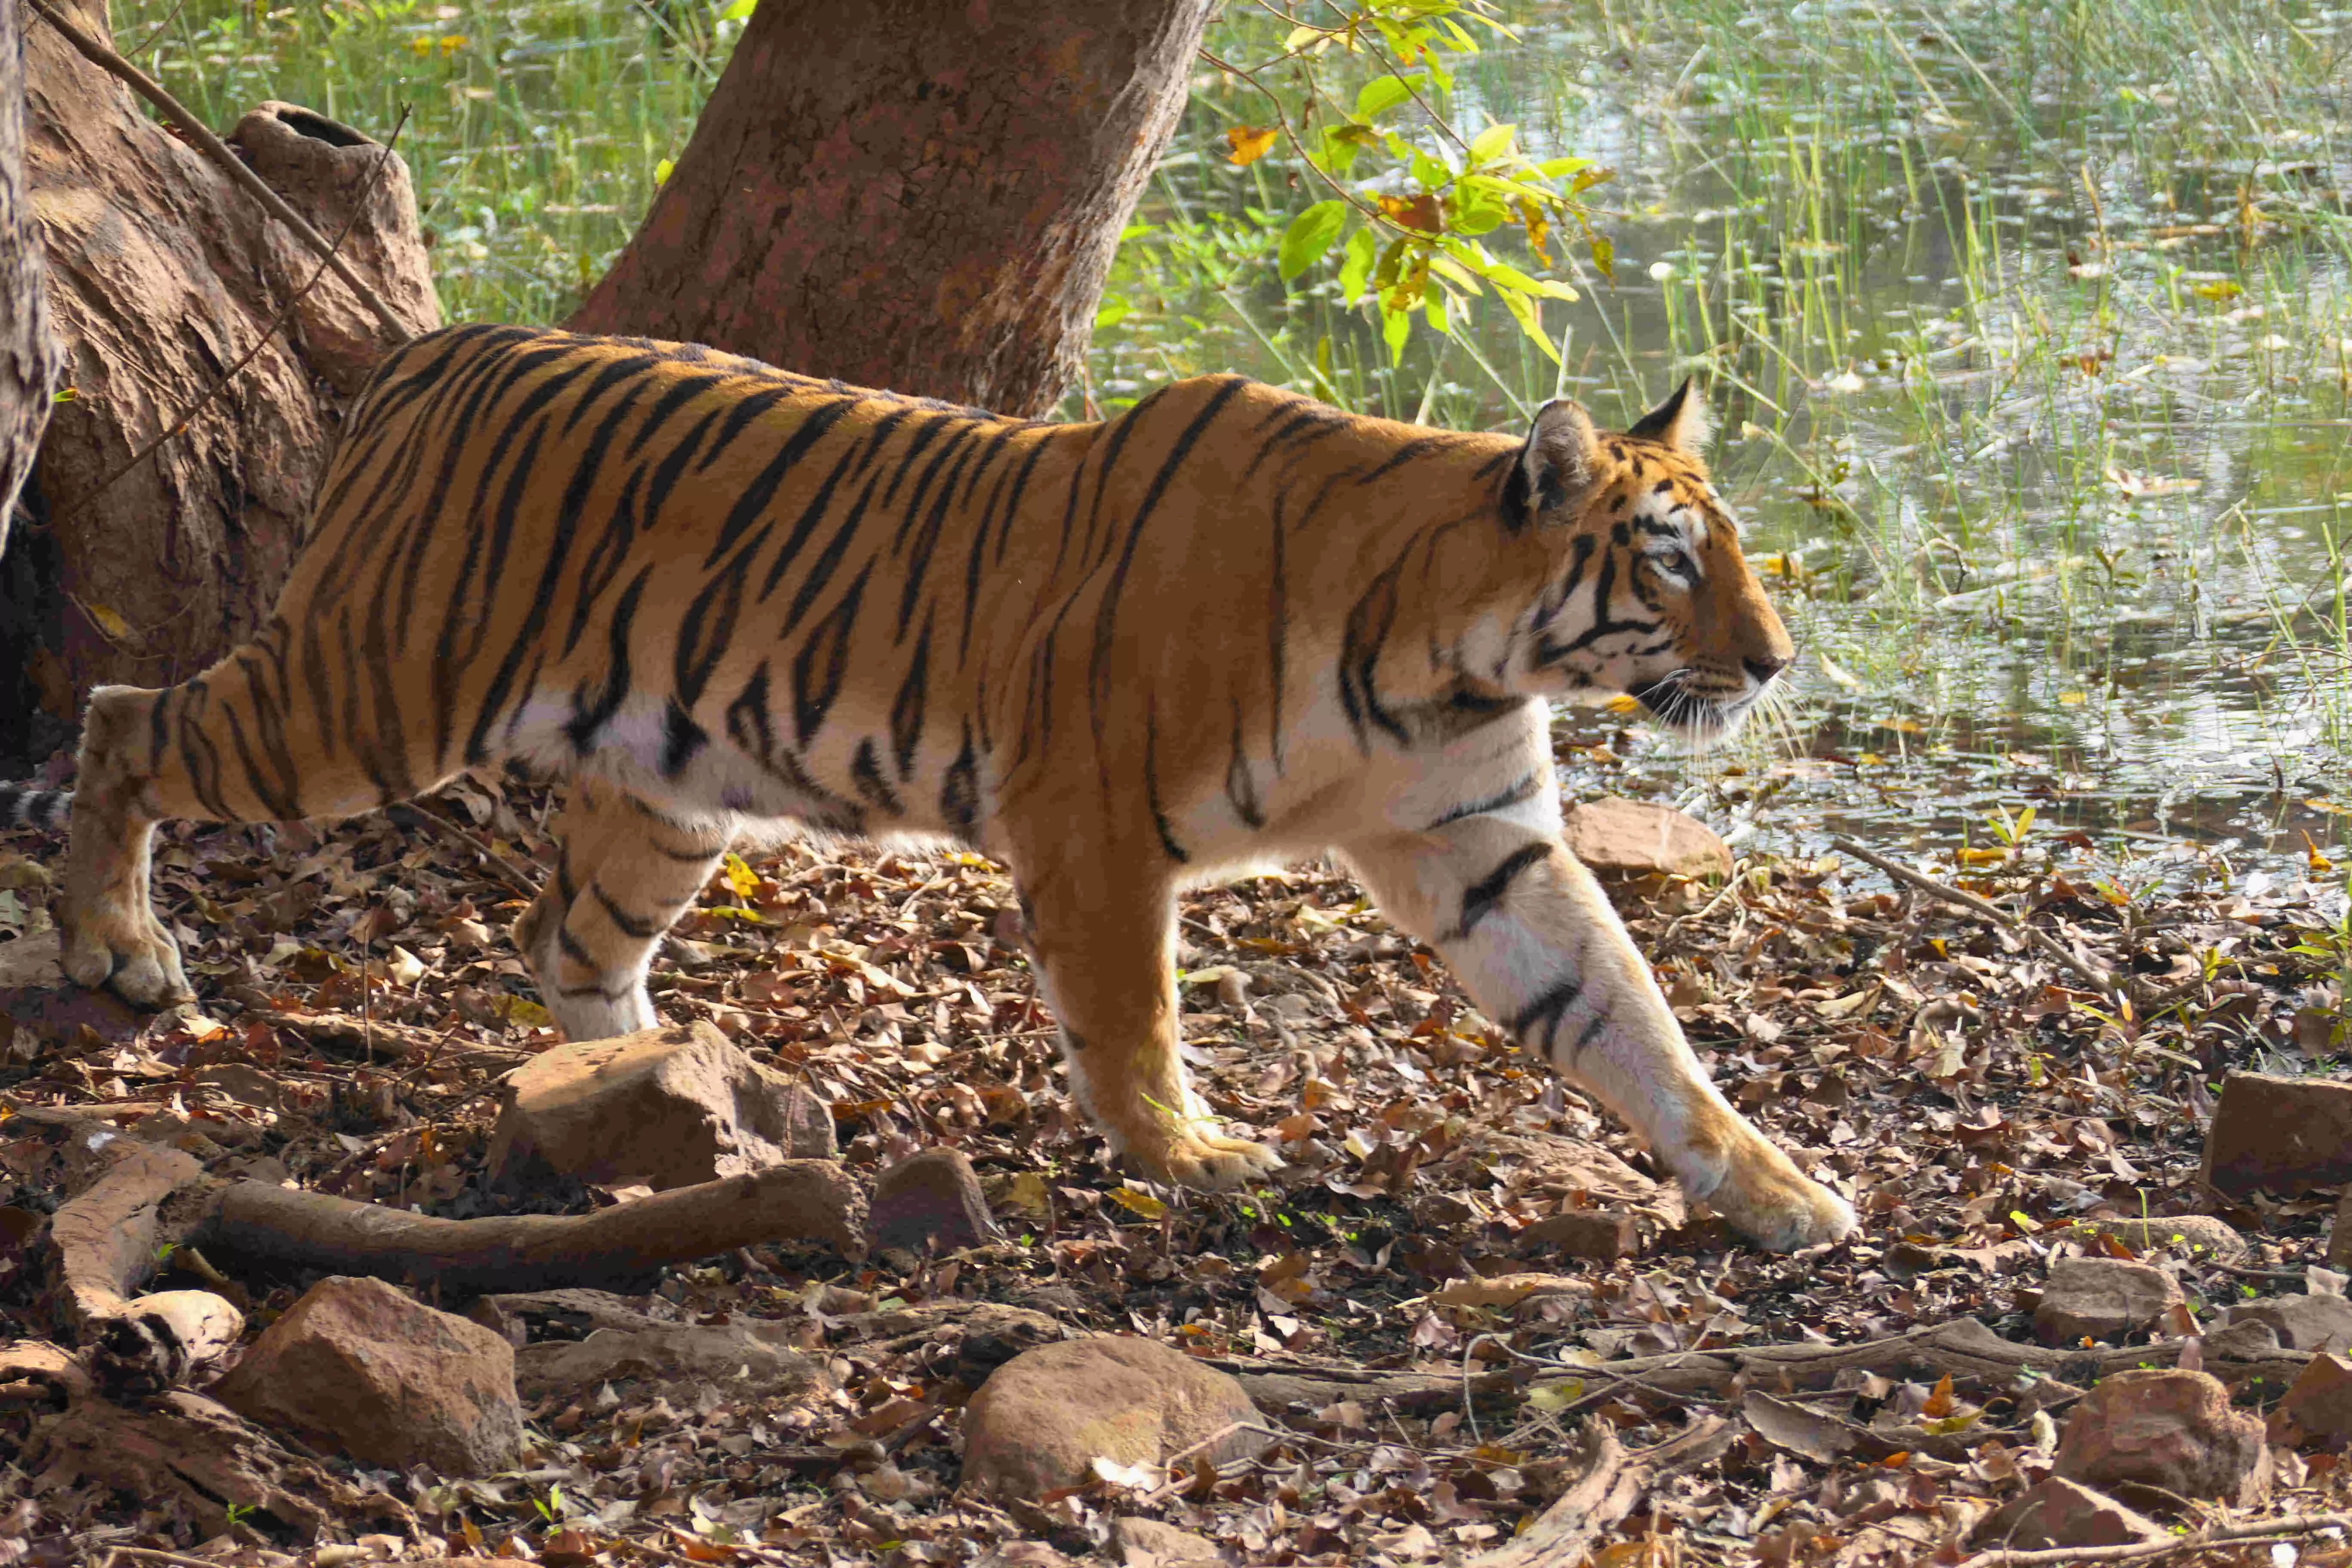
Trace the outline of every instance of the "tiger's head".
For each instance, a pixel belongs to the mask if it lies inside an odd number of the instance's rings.
[[[1575,402],[1555,401],[1540,409],[1503,489],[1504,523],[1517,547],[1542,561],[1543,587],[1514,629],[1507,685],[1544,695],[1593,699],[1629,693],[1665,726],[1692,741],[1715,742],[1734,732],[1795,658],[1795,647],[1741,552],[1739,526],[1711,482],[1702,458],[1708,416],[1687,382],[1623,434],[1602,432]]]

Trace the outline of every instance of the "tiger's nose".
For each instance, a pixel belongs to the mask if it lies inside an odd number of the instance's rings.
[[[1750,657],[1742,658],[1747,672],[1760,683],[1768,682],[1793,663],[1793,656],[1769,655],[1762,658]]]

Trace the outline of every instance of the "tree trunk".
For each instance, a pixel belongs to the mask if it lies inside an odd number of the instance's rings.
[[[5,551],[17,494],[30,471],[47,417],[60,364],[48,328],[38,237],[26,195],[23,174],[23,40],[19,30],[27,13],[12,0],[0,0],[0,553]]]
[[[0,566],[0,759],[37,759],[71,735],[82,696],[100,681],[163,686],[192,675],[259,623],[283,580],[344,405],[390,341],[374,316],[332,272],[316,281],[320,259],[215,165],[145,115],[129,89],[36,19],[26,38],[26,172],[46,250],[50,305],[77,393],[54,411],[27,495],[27,513],[46,526],[24,531]],[[254,173],[328,237],[415,332],[440,324],[406,166],[365,136],[298,106],[270,103],[250,111],[227,138]],[[102,3],[68,0],[61,6],[96,37],[108,37]],[[129,462],[194,410],[184,427],[125,473]]]
[[[573,329],[705,342],[806,373],[1031,416],[1046,412],[1079,369],[1118,237],[1179,119],[1206,13],[1206,0],[877,0],[860,5],[768,0],[758,8],[645,225],[570,323]]]

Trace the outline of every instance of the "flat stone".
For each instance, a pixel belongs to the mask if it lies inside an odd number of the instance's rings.
[[[2272,1463],[2262,1420],[2232,1409],[2227,1387],[2205,1372],[2139,1368],[2105,1376],[2076,1406],[2064,1427],[2053,1473],[2099,1489],[2148,1488],[2187,1498],[2218,1499],[2240,1506],[2252,1506],[2267,1496]]]
[[[981,1184],[968,1157],[959,1149],[942,1147],[925,1150],[885,1170],[877,1180],[868,1212],[868,1240],[873,1250],[900,1248],[919,1254],[943,1254],[995,1241],[1000,1237]]]
[[[1157,1521],[1125,1515],[1113,1521],[1112,1541],[1123,1568],[1192,1568],[1197,1564],[1222,1564],[1222,1559],[1216,1545],[1202,1536]]]
[[[604,1327],[577,1341],[549,1341],[531,1344],[513,1352],[517,1391],[530,1401],[594,1391],[603,1384],[650,1379],[670,1388],[680,1384],[715,1384],[730,1395],[771,1397],[828,1392],[834,1384],[823,1361],[800,1352],[791,1342],[796,1328],[778,1321],[719,1325],[663,1324],[632,1330]]]
[[[1238,1380],[1158,1342],[1125,1336],[1098,1336],[1049,1344],[1027,1351],[998,1369],[972,1398],[965,1413],[963,1486],[999,1501],[1039,1500],[1048,1491],[1088,1483],[1097,1458],[1125,1466],[1159,1464],[1189,1450],[1218,1464],[1257,1454],[1266,1442],[1259,1433],[1225,1427],[1262,1419]]]
[[[2248,1322],[2267,1325],[2276,1334],[2280,1346],[2287,1351],[2342,1352],[2352,1349],[2352,1302],[2339,1296],[2309,1294],[2273,1298],[2232,1305],[2224,1320],[2227,1324]]]
[[[1519,1234],[1519,1241],[1548,1248],[1567,1257],[1605,1263],[1638,1255],[1642,1249],[1640,1223],[1633,1214],[1614,1208],[1567,1211],[1531,1221]]]
[[[2224,1221],[2211,1215],[2179,1215],[2151,1218],[2085,1218],[2077,1220],[2068,1230],[2053,1235],[2080,1237],[2110,1236],[2137,1252],[2166,1250],[2210,1260],[2231,1262],[2242,1261],[2251,1251],[2244,1238]]]
[[[2080,1483],[2051,1475],[1985,1519],[1973,1536],[1974,1544],[1988,1548],[2026,1550],[2142,1544],[2168,1539],[2168,1532],[2153,1520]]]
[[[2271,1413],[2269,1431],[2272,1443],[2290,1447],[2315,1439],[2338,1444],[2352,1438],[2352,1362],[2330,1353],[2315,1354]]]
[[[829,1112],[811,1091],[755,1062],[706,1021],[551,1048],[509,1076],[487,1160],[493,1181],[515,1186],[550,1172],[607,1186],[644,1185],[661,1190],[762,1171],[793,1158],[832,1158],[835,1152]]]
[[[2172,1276],[2151,1265],[2105,1258],[2063,1258],[2052,1266],[2034,1320],[2037,1337],[2045,1344],[2072,1346],[2084,1338],[2105,1340],[2151,1325],[2184,1296]]]
[[[515,1468],[521,1456],[522,1426],[515,1383],[515,1352],[503,1337],[465,1319],[424,1306],[382,1280],[332,1276],[317,1283],[259,1337],[238,1365],[208,1392],[220,1402],[261,1425],[282,1427],[368,1464],[404,1470],[419,1464],[450,1478],[479,1476]]]
[[[2286,1077],[2239,1072],[2227,1077],[2208,1131],[2201,1175],[2208,1185],[2233,1200],[2263,1189],[2285,1197],[2352,1181],[2352,1083],[2325,1078]]]
[[[1731,852],[1719,837],[1696,819],[1665,805],[1616,797],[1606,797],[1575,805],[1566,814],[1563,835],[1570,851],[1597,876],[1610,880],[1664,876],[1728,878],[1734,866]]]

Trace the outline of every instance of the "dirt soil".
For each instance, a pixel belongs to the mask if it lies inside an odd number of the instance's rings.
[[[1623,907],[1696,1046],[1739,1106],[1855,1199],[1864,1227],[1853,1242],[1788,1258],[1759,1253],[1650,1180],[1646,1157],[1615,1121],[1505,1040],[1429,952],[1393,932],[1345,877],[1317,868],[1198,893],[1182,910],[1186,1050],[1213,1107],[1279,1147],[1288,1164],[1254,1193],[1205,1198],[1127,1180],[1067,1100],[1051,1026],[1018,949],[1004,871],[978,857],[790,847],[730,862],[667,945],[654,989],[667,1017],[704,1017],[829,1100],[848,1165],[865,1174],[927,1145],[954,1144],[977,1164],[1006,1240],[945,1258],[757,1247],[646,1279],[639,1309],[679,1320],[782,1319],[831,1354],[843,1391],[813,1403],[684,1399],[646,1387],[529,1412],[536,1451],[525,1472],[462,1481],[337,1466],[361,1489],[406,1506],[409,1531],[320,1550],[259,1516],[213,1540],[104,1488],[57,1494],[12,1467],[1,1480],[0,1562],[103,1563],[118,1546],[247,1564],[486,1552],[556,1563],[1039,1563],[1103,1552],[1116,1516],[1144,1513],[1200,1533],[1240,1563],[1452,1562],[1502,1544],[1565,1486],[1574,1427],[1598,1415],[1638,1448],[1742,1397],[1663,1392],[1606,1373],[1611,1360],[1722,1346],[1858,1341],[1965,1317],[2020,1342],[2053,1257],[2131,1247],[2058,1237],[2078,1216],[2219,1215],[2252,1245],[2235,1263],[2184,1244],[2156,1249],[2177,1268],[2198,1327],[2231,1302],[2307,1287],[2335,1198],[2227,1206],[2197,1180],[2210,1086],[2233,1067],[2308,1072],[2343,1052],[2341,873],[2159,895],[2119,888],[2083,846],[2053,841],[1937,873],[2006,901],[2095,962],[2169,988],[2172,1005],[2132,1020],[2017,935],[1848,863],[1743,860],[1732,883],[1631,889]],[[158,847],[158,881],[204,1002],[155,1019],[75,992],[16,1016],[0,1106],[74,1108],[236,1172],[464,1218],[518,1206],[579,1213],[616,1197],[581,1186],[499,1199],[480,1179],[499,1073],[557,1040],[505,933],[551,861],[545,795],[468,783],[433,801],[328,829],[170,827]],[[1721,1460],[1660,1487],[1595,1557],[1601,1564],[1952,1562],[1975,1519],[2042,1473],[2071,1391],[1919,1367],[1843,1378],[1830,1403],[1847,1427],[1933,1431],[1927,1448],[1741,1431]],[[956,1497],[961,1407],[995,1353],[955,1329],[966,1302],[1015,1303],[1076,1331],[1148,1334],[1237,1372],[1318,1374],[1267,1422],[1293,1434],[1253,1464],[1127,1475],[1010,1512]],[[0,1127],[0,1335],[57,1333],[36,1242],[62,1181],[53,1143]],[[39,933],[61,843],[0,837],[0,936]],[[2336,1456],[2313,1450],[2287,1460],[2270,1511],[2309,1513],[2343,1502]],[[213,1258],[257,1331],[311,1282],[298,1273]],[[1637,1256],[1579,1258],[1609,1226],[1562,1215],[1631,1215]],[[45,1409],[0,1397],[0,1451],[14,1460]],[[2280,1562],[2258,1543],[2203,1560]],[[154,1288],[205,1283],[169,1268]]]

